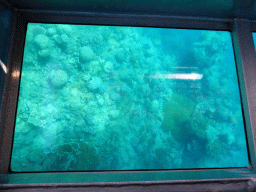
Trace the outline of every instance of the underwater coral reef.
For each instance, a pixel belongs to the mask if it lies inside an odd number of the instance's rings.
[[[110,26],[105,26],[29,23],[27,31],[19,94],[14,141],[11,164],[11,169],[18,172],[27,171],[86,171],[105,170],[168,169],[226,167],[242,167],[248,165],[248,160],[241,105],[230,33],[223,31],[212,31]],[[191,79],[189,74],[198,74],[199,79]]]

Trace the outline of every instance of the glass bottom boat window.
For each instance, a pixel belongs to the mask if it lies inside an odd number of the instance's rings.
[[[249,165],[237,75],[230,32],[224,31],[191,30],[179,29],[114,26],[77,25],[28,23],[19,91],[14,139],[11,162],[11,170],[17,172],[58,171],[133,170],[149,170],[244,167]]]

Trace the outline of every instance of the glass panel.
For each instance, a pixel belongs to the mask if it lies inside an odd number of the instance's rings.
[[[18,172],[27,171],[60,171],[164,169],[207,168],[243,167],[248,165],[248,159],[241,106],[236,70],[230,32],[215,31],[133,27],[48,24],[28,24],[17,112],[14,142],[11,163],[11,169]]]
[[[11,38],[11,29],[12,17],[11,19],[12,13],[9,7],[7,7],[2,4],[0,4],[0,35],[1,39],[0,46],[0,116],[2,116],[2,98],[4,86],[4,81],[7,71],[6,61],[7,61],[9,43]],[[0,128],[0,134],[1,132],[1,126]]]

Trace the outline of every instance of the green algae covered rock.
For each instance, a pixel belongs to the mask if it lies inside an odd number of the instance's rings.
[[[165,131],[169,131],[171,132],[173,137],[178,141],[183,141],[181,140],[188,139],[183,135],[187,133],[185,124],[184,123],[190,119],[194,109],[195,105],[195,104],[192,100],[185,96],[178,94],[173,93],[171,99],[163,105],[164,117],[163,124],[162,122],[161,128]]]

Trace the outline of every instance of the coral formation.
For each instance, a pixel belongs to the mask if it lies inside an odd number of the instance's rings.
[[[190,119],[190,121],[188,123],[189,132],[193,133],[195,135],[199,138],[203,139],[207,139],[207,132],[208,126],[209,126],[211,122],[209,118],[206,117],[201,114],[197,116]]]
[[[99,90],[102,85],[103,87],[103,83],[100,77],[95,76],[94,75],[88,83],[88,88],[92,91],[98,91]]]
[[[44,49],[48,47],[50,42],[50,40],[46,35],[40,34],[36,36],[34,41],[35,41],[36,44],[42,49]]]
[[[93,59],[95,56],[95,55],[92,49],[88,46],[85,46],[80,48],[80,52],[79,57],[80,55],[80,60],[83,62],[87,62],[93,60]]]
[[[111,72],[114,68],[114,66],[112,62],[108,61],[107,61],[104,66],[104,71],[107,73]]]
[[[51,84],[56,88],[60,88],[64,86],[67,82],[68,81],[68,77],[67,73],[63,70],[54,70],[50,73],[49,77]]]
[[[100,158],[98,154],[96,152],[95,147],[91,144],[84,143],[76,141],[73,141],[73,142],[60,145],[56,146],[54,150],[50,153],[48,154],[48,158],[52,161],[48,168],[46,169],[53,171],[68,171],[93,170],[97,170],[100,164]]]
[[[44,35],[46,33],[46,29],[36,24],[34,25],[36,26],[32,27],[32,33],[35,35],[39,35],[40,34]]]

